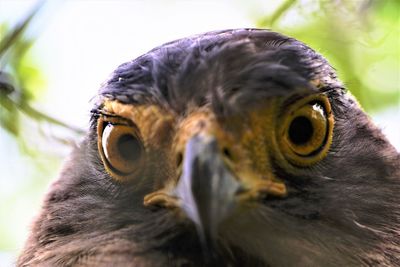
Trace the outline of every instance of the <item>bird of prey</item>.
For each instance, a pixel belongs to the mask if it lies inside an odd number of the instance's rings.
[[[91,113],[90,127],[83,142],[75,148],[56,181],[51,186],[25,246],[17,262],[18,266],[332,266],[400,266],[400,155],[364,112],[338,79],[334,70],[323,57],[301,42],[273,31],[257,29],[237,29],[204,33],[164,44],[135,59],[118,67],[101,87]]]

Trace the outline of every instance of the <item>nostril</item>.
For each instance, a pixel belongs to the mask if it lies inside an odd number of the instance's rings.
[[[176,160],[176,166],[179,168],[181,166],[183,159],[183,155],[180,151],[177,155]]]
[[[222,150],[223,155],[227,158],[231,160],[232,160],[232,154],[230,150],[228,148],[224,147]]]
[[[250,190],[246,189],[243,185],[240,185],[238,189],[236,190],[235,195],[242,195],[249,191]]]

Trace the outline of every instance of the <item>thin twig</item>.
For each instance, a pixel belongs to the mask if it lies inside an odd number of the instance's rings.
[[[77,134],[82,135],[86,132],[85,131],[79,128],[70,125],[57,119],[50,116],[34,108],[25,102],[21,103],[16,103],[14,102],[22,112],[23,112],[30,117],[37,121],[42,120],[46,121],[52,124],[57,125],[72,131],[76,133]]]
[[[40,1],[32,10],[28,16],[18,25],[14,28],[14,30],[9,33],[0,43],[0,59],[11,46],[21,37],[23,33],[26,29],[35,15],[37,14],[40,8],[44,5],[45,1]]]
[[[72,126],[68,124],[50,116],[34,108],[24,101],[15,101],[13,100],[8,96],[4,94],[0,97],[3,97],[3,103],[5,99],[9,104],[10,104],[18,108],[18,109],[29,117],[36,121],[45,121],[51,124],[60,126],[67,129],[72,131],[79,135],[84,135],[85,131],[77,127]]]
[[[275,11],[271,16],[265,18],[259,22],[259,26],[262,27],[271,27],[288,11],[291,7],[293,5],[296,3],[296,0],[287,0],[281,4]]]

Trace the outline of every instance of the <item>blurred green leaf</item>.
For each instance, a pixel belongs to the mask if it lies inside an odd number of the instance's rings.
[[[12,28],[5,24],[0,24],[0,36],[2,36],[0,43],[0,60],[2,68],[0,72],[0,126],[13,135],[20,144],[22,150],[31,154],[35,154],[34,150],[30,149],[21,135],[21,128],[26,128],[27,126],[21,124],[21,115],[39,124],[44,122],[48,124],[64,128],[78,135],[84,134],[82,130],[67,124],[33,107],[32,103],[41,96],[45,89],[45,80],[40,69],[40,65],[35,60],[30,51],[35,40],[31,38],[27,38],[24,33],[31,25],[34,17],[45,2],[41,0],[19,24]],[[64,144],[70,144],[71,141],[59,136],[51,136],[56,140]],[[48,136],[44,131],[39,131],[40,134]]]
[[[269,27],[274,26],[274,30],[279,31],[302,41],[320,52],[337,70],[340,78],[348,89],[352,92],[366,111],[374,112],[393,105],[399,104],[400,64],[400,1],[376,1],[366,0],[354,1],[350,0],[332,1],[319,0],[321,1],[282,1],[282,5],[270,15],[257,19],[258,27]],[[285,17],[290,15],[291,19]]]
[[[264,27],[272,27],[276,21],[278,21],[280,17],[286,13],[296,2],[296,0],[286,0],[282,2],[282,3],[275,11],[272,15],[262,18],[258,23],[258,24],[263,26]]]
[[[0,126],[13,135],[16,136],[19,134],[19,120],[16,106],[10,101],[10,99],[5,96],[1,94],[0,95],[0,105],[2,108],[0,111]]]

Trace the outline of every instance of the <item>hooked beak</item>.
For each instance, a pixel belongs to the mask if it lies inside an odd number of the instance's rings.
[[[182,174],[175,192],[176,196],[181,199],[181,208],[186,214],[195,224],[200,236],[206,244],[212,243],[216,240],[218,225],[231,214],[236,205],[235,196],[241,189],[241,185],[225,164],[220,153],[216,139],[213,136],[204,135],[196,135],[189,140],[186,145]]]
[[[277,197],[284,197],[288,194],[285,184],[274,177],[273,174],[268,173],[261,175],[244,164],[238,167],[234,173],[225,162],[225,156],[218,145],[217,139],[213,136],[203,132],[192,136],[185,144],[185,152],[183,158],[182,171],[179,178],[178,183],[170,183],[165,187],[149,194],[144,197],[144,206],[158,206],[173,209],[179,208],[196,225],[197,231],[202,242],[206,248],[213,247],[217,239],[218,229],[223,222],[234,215],[235,210],[242,210],[237,207],[250,203],[257,202],[269,195]]]

